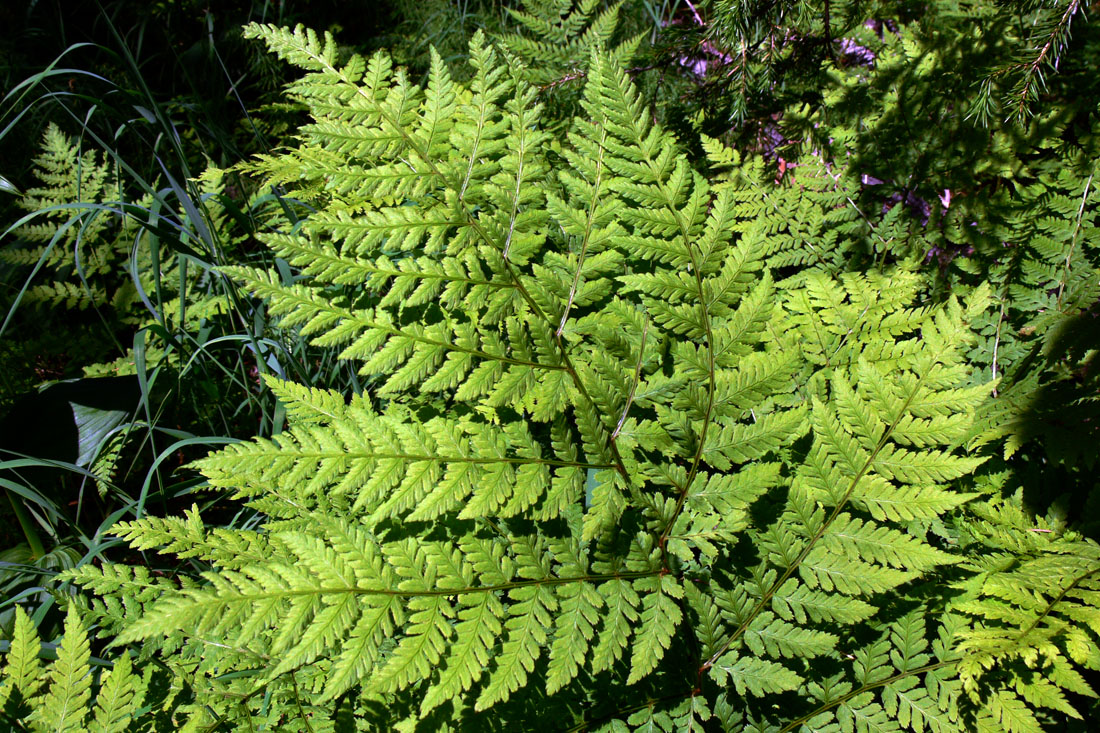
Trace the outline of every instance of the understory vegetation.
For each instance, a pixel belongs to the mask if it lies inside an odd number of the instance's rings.
[[[1100,718],[1100,203],[1100,36],[1080,0],[515,0],[389,0],[366,12],[334,2],[113,2],[0,10],[4,93],[0,114],[0,416],[0,728],[22,731],[859,731],[1090,731]]]

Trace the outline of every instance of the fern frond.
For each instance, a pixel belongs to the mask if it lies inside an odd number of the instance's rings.
[[[525,64],[525,72],[535,84],[550,85],[569,75],[584,70],[593,50],[607,49],[610,56],[619,64],[625,66],[633,55],[642,36],[624,40],[621,44],[613,48],[611,43],[618,25],[622,1],[612,3],[597,14],[598,3],[591,0],[522,0],[521,9],[506,8],[507,12],[519,25],[520,33],[502,34],[497,40]]]
[[[87,706],[90,697],[91,677],[88,665],[90,654],[87,636],[75,606],[70,605],[65,624],[65,634],[59,647],[57,660],[51,665],[50,672],[49,692],[41,702],[36,714],[47,729],[59,731],[78,731],[83,729]]]
[[[331,37],[256,25],[246,31],[307,72],[290,90],[312,116],[295,150],[261,159],[250,170],[308,197],[315,211],[295,230],[261,238],[295,273],[226,267],[282,324],[357,365],[365,388],[356,396],[272,381],[289,420],[282,434],[229,446],[193,464],[213,486],[256,510],[261,531],[204,528],[197,514],[124,523],[115,531],[133,546],[203,560],[205,572],[165,582],[111,564],[66,575],[105,596],[93,609],[119,636],[187,668],[197,714],[244,722],[293,705],[302,718],[330,721],[344,705],[382,705],[378,718],[399,727],[488,712],[566,710],[576,724],[587,724],[591,680],[653,704],[604,717],[670,728],[721,719],[762,729],[804,720],[900,720],[915,728],[949,729],[959,719],[948,616],[902,617],[897,609],[930,603],[912,589],[946,571],[974,572],[945,528],[977,494],[956,485],[982,462],[961,447],[988,389],[963,359],[985,299],[918,305],[923,285],[913,273],[839,275],[823,267],[777,283],[758,229],[745,227],[744,192],[710,183],[688,163],[673,135],[654,121],[628,75],[602,47],[612,23],[599,19],[586,48],[582,114],[565,126],[547,117],[529,72],[504,60],[479,36],[471,41],[471,81],[460,84],[434,53],[425,87],[418,87],[384,55],[342,60]],[[576,18],[552,0],[544,32],[579,33],[597,4],[583,2]],[[837,670],[828,687],[811,677],[818,665]],[[692,692],[673,698],[686,673]],[[880,640],[849,653],[853,639]]]
[[[1074,718],[1082,716],[1066,697],[1066,693],[1096,697],[1096,693],[1078,670],[1096,664],[1095,642],[1100,626],[1093,608],[1100,588],[1100,552],[1094,543],[1062,537],[1040,544],[1041,552],[1035,557],[1014,563],[1008,570],[983,575],[975,597],[958,602],[958,610],[971,616],[972,625],[958,632],[956,649],[962,655],[958,676],[967,695],[976,703],[992,687],[996,692],[988,711],[1008,730],[1040,729],[1032,711],[1036,708],[1059,710]],[[1016,532],[1028,532],[1022,526]],[[1032,670],[1043,670],[1039,676]]]
[[[3,699],[5,712],[12,711],[13,717],[26,715],[29,711],[28,703],[36,696],[43,682],[39,674],[40,640],[34,625],[21,607],[16,606],[12,638],[3,671],[3,684],[0,688],[0,695]]]
[[[92,718],[87,727],[93,733],[122,733],[128,729],[143,703],[145,691],[145,685],[142,679],[134,673],[130,656],[123,654],[115,662],[113,668],[101,677]]]
[[[97,733],[121,733],[134,722],[143,699],[145,684],[133,672],[130,658],[123,653],[112,670],[101,677],[96,688],[93,707],[93,674],[90,665],[90,647],[84,624],[75,605],[70,603],[64,624],[64,633],[57,648],[56,659],[45,668],[40,667],[38,660],[41,652],[39,637],[30,619],[20,606],[16,606],[14,635],[0,679],[0,700],[6,720],[20,725],[20,730],[47,731],[93,731]]]

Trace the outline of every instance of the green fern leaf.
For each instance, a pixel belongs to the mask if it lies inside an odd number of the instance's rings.
[[[50,668],[48,693],[41,702],[37,712],[37,717],[45,728],[55,731],[80,731],[85,729],[85,718],[91,693],[91,676],[89,668],[90,649],[83,623],[74,605],[70,605],[65,620],[65,633],[57,653],[57,659]]]
[[[979,687],[991,660],[1059,665],[1061,691],[1081,688],[1071,670],[1086,657],[1093,625],[1071,628],[1058,610],[1019,640],[1040,590],[1015,595],[986,572],[1001,560],[966,554],[992,515],[962,483],[982,462],[962,447],[989,388],[965,360],[983,298],[930,304],[915,273],[836,275],[836,257],[776,281],[766,264],[801,255],[794,238],[829,237],[828,224],[852,225],[843,196],[820,179],[824,211],[807,204],[804,221],[779,221],[796,199],[761,203],[733,185],[715,185],[693,169],[673,135],[654,121],[629,76],[606,51],[614,14],[594,17],[596,3],[547,1],[521,9],[516,22],[563,39],[585,82],[576,117],[562,121],[543,108],[548,94],[514,56],[547,50],[524,40],[508,56],[473,38],[469,73],[451,73],[434,51],[423,88],[384,56],[343,58],[332,37],[256,25],[245,32],[307,72],[289,91],[312,115],[293,150],[260,158],[244,169],[309,201],[312,212],[297,228],[260,237],[293,274],[236,266],[220,270],[266,303],[271,318],[354,366],[363,388],[353,395],[271,381],[289,419],[276,436],[234,444],[194,463],[210,485],[249,505],[258,525],[250,530],[205,528],[197,515],[126,522],[114,530],[131,545],[203,562],[206,571],[170,581],[109,565],[70,576],[103,596],[95,610],[118,634],[187,677],[193,723],[325,728],[358,717],[387,728],[476,724],[484,716],[563,714],[562,725],[726,726],[732,730],[891,728],[886,720],[919,730],[962,728],[960,696]],[[931,607],[926,589],[959,582],[950,613]],[[1034,687],[1030,698],[1060,705],[1051,689]]]
[[[0,693],[3,697],[5,711],[12,709],[21,710],[37,693],[43,681],[39,675],[39,667],[40,641],[34,625],[21,607],[16,605],[11,645],[5,660],[3,675],[3,685],[0,689]]]
[[[482,676],[490,657],[489,649],[501,632],[500,618],[504,611],[494,596],[488,593],[484,593],[467,607],[457,613],[458,621],[453,629],[457,639],[452,645],[437,682],[425,697],[421,705],[421,714],[444,702],[460,695]]]
[[[143,681],[133,672],[131,658],[127,655],[121,655],[115,663],[113,668],[101,677],[99,690],[96,699],[93,718],[89,723],[88,729],[93,733],[122,733],[127,730],[143,703],[145,691]]]
[[[538,659],[547,640],[546,628],[552,625],[550,614],[556,607],[556,601],[549,589],[539,586],[516,589],[510,592],[511,615],[505,623],[507,631],[501,653],[497,658],[497,668],[475,704],[478,710],[484,710],[505,699],[518,689],[524,686]]]
[[[676,628],[682,620],[683,616],[679,606],[674,600],[683,597],[683,589],[671,578],[664,576],[657,580],[636,581],[635,586],[644,592],[642,596],[641,627],[634,638],[630,663],[631,671],[627,683],[632,684],[646,676],[654,669],[669,647]]]
[[[768,694],[796,690],[803,681],[797,674],[779,663],[760,659],[755,657],[740,656],[731,653],[720,660],[712,669],[712,676],[720,683],[730,683],[738,694],[762,697]]]

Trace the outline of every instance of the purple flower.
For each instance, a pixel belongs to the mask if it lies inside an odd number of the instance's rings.
[[[853,40],[849,38],[842,38],[840,41],[840,52],[843,65],[850,66],[863,66],[868,67],[872,66],[876,56],[874,52],[869,49],[858,44]]]

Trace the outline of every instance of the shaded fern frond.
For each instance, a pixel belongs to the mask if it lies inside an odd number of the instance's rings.
[[[1080,719],[1079,699],[1098,697],[1085,675],[1097,665],[1097,636],[1100,630],[1095,608],[1100,586],[1100,552],[1095,543],[1071,536],[1056,537],[1046,528],[1029,526],[1028,518],[1006,505],[988,516],[990,520],[974,526],[976,536],[996,551],[975,563],[982,572],[968,584],[968,597],[953,605],[957,611],[966,614],[969,624],[957,632],[956,647],[962,658],[958,665],[960,680],[972,706],[971,715],[990,716],[1006,730],[1043,730],[1039,717],[1044,709]],[[1003,551],[1006,546],[1028,553],[1014,556]]]
[[[598,12],[599,0],[522,0],[521,9],[505,8],[523,32],[503,34],[496,39],[527,66],[526,74],[535,84],[546,85],[553,84],[585,70],[592,51],[598,48],[606,49],[611,59],[621,66],[627,66],[642,39],[642,35],[623,40],[619,45],[613,47],[612,42],[618,26],[622,0],[612,3]]]

